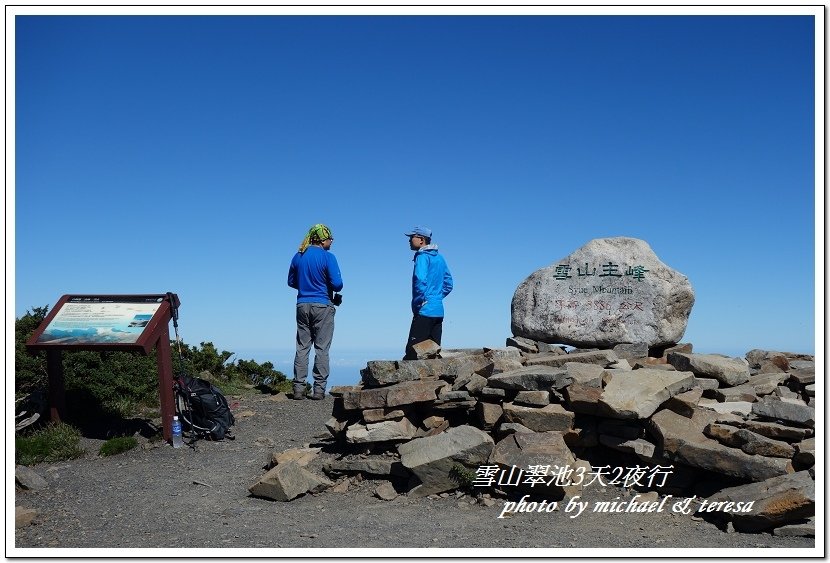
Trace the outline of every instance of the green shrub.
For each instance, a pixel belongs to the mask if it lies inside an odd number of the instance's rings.
[[[293,384],[291,380],[283,378],[283,379],[277,382],[270,384],[270,388],[272,393],[282,392],[287,393],[293,392]],[[311,389],[310,388],[309,384],[306,384],[307,389]]]
[[[28,465],[44,462],[51,462],[77,458],[83,456],[85,452],[79,445],[81,434],[77,428],[64,423],[51,424],[25,435],[15,437],[15,460],[17,464]]]
[[[124,417],[144,406],[158,405],[158,379],[155,353],[147,356],[125,352],[103,352],[80,351],[76,352],[65,352],[63,362],[66,392],[77,391],[86,391],[98,403],[105,414]]]
[[[220,378],[229,379],[230,371],[227,361],[235,354],[227,351],[219,351],[212,342],[201,342],[199,347],[183,345],[182,349],[182,353],[185,363],[185,370],[190,373],[196,375],[204,371],[208,371],[215,377]],[[175,347],[173,354],[177,353]],[[175,359],[174,363],[179,361]]]
[[[476,472],[471,470],[460,464],[454,463],[450,469],[449,475],[458,485],[461,490],[470,492],[474,490],[474,483],[477,476]]]
[[[15,385],[16,393],[28,394],[38,390],[46,390],[48,379],[45,352],[40,352],[36,355],[30,355],[24,345],[47,315],[49,307],[45,307],[35,307],[16,320],[15,325]]]
[[[259,364],[252,360],[243,360],[239,359],[232,367],[233,372],[233,378],[242,380],[258,386],[262,391],[274,393],[279,391],[288,392],[292,390],[292,383],[282,372],[275,370],[271,362],[266,362]]]
[[[117,437],[106,441],[99,449],[99,455],[105,457],[125,452],[136,447],[138,443],[135,437],[130,436],[126,437]]]

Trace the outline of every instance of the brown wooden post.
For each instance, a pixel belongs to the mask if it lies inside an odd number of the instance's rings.
[[[159,377],[159,392],[161,408],[163,436],[165,441],[172,442],[172,421],[175,410],[173,391],[173,378],[171,352],[169,334],[169,330],[166,324],[160,334],[156,345],[157,365]]]
[[[64,376],[62,362],[62,349],[47,349],[47,371],[49,383],[48,397],[49,397],[50,418],[52,422],[60,422],[65,416],[65,401]]]

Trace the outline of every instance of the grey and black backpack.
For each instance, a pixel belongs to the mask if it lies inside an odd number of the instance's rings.
[[[230,427],[234,425],[235,420],[226,399],[219,389],[206,380],[181,374],[176,381],[176,408],[184,426],[192,431],[195,438],[203,438],[213,440],[234,439]]]

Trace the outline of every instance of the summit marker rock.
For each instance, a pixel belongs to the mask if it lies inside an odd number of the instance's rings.
[[[694,292],[687,277],[661,262],[646,241],[625,237],[593,239],[571,254],[533,273],[516,288],[511,305],[511,325],[513,335],[542,342],[567,344],[577,347],[610,347],[624,343],[644,343],[651,347],[667,346],[679,342],[684,334],[694,300]]]

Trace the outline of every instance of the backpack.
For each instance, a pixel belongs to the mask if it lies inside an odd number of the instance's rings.
[[[206,380],[182,374],[178,378],[175,385],[177,410],[183,422],[189,426],[194,433],[194,438],[199,437],[215,440],[234,439],[230,434],[230,428],[236,422],[226,399],[219,389]]]

